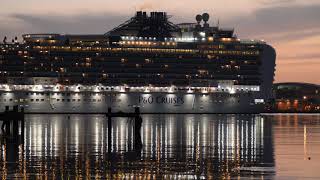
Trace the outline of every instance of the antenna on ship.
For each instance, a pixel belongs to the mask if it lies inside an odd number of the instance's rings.
[[[3,40],[3,44],[6,44],[7,42],[7,36],[5,36]]]
[[[196,14],[196,20],[197,22],[196,29],[199,30],[201,29],[201,24],[200,24],[203,19],[202,15],[198,14],[197,16]]]
[[[208,22],[210,17],[208,13],[203,13],[202,17],[204,22],[204,26],[203,24],[204,29],[210,28],[209,27],[209,26]]]
[[[196,14],[196,20],[198,24],[200,24],[203,18],[202,17],[199,13],[197,16]]]

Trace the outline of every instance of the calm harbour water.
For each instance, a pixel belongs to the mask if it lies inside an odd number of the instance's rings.
[[[141,131],[141,137],[143,145],[142,149],[134,149],[134,136],[131,119],[125,118],[114,118],[112,128],[112,140],[111,153],[108,153],[108,131],[106,118],[102,115],[40,115],[26,115],[25,134],[22,144],[13,142],[1,137],[0,148],[0,178],[5,179],[19,178],[42,179],[133,179],[139,177],[145,179],[213,179],[221,178],[234,179],[242,178],[265,179],[320,179],[320,115],[197,115],[189,115],[143,115],[143,123]]]

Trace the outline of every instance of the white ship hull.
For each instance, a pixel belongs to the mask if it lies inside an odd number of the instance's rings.
[[[166,93],[160,92],[156,93],[128,92],[105,92],[101,93],[91,92],[63,92],[65,93],[47,92],[12,91],[10,92],[1,92],[0,99],[0,108],[3,112],[6,106],[11,106],[18,105],[24,108],[26,112],[35,113],[103,113],[107,112],[107,108],[111,107],[113,112],[121,111],[126,112],[130,112],[134,111],[134,107],[140,107],[140,111],[143,113],[261,113],[264,109],[264,104],[255,102],[255,99],[259,99],[260,93],[240,93],[236,94],[222,93],[198,94],[178,93]]]

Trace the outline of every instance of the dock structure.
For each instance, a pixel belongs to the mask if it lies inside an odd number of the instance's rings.
[[[108,122],[108,152],[111,152],[111,141],[112,123],[112,118],[115,117],[128,117],[134,119],[134,124],[133,122],[134,130],[134,149],[137,150],[141,149],[142,147],[141,135],[140,132],[142,124],[142,119],[139,107],[135,107],[134,110],[135,111],[131,113],[119,112],[112,112],[112,110],[109,106],[108,111],[106,114]]]
[[[12,110],[11,111],[9,106],[6,106],[4,112],[0,113],[0,121],[2,122],[1,127],[2,135],[6,137],[12,138],[17,140],[20,137],[24,137],[24,125],[25,121],[24,114],[25,116],[24,109],[24,108],[19,109],[19,106],[13,106]],[[19,132],[19,128],[20,126],[20,130]]]

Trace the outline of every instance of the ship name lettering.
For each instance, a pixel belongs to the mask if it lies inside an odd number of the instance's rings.
[[[152,103],[161,104],[175,104],[173,105],[180,104],[184,104],[184,99],[181,97],[171,97],[159,96],[153,97],[155,96],[148,96],[144,97],[140,96],[139,99],[139,103],[146,104],[154,104]]]

